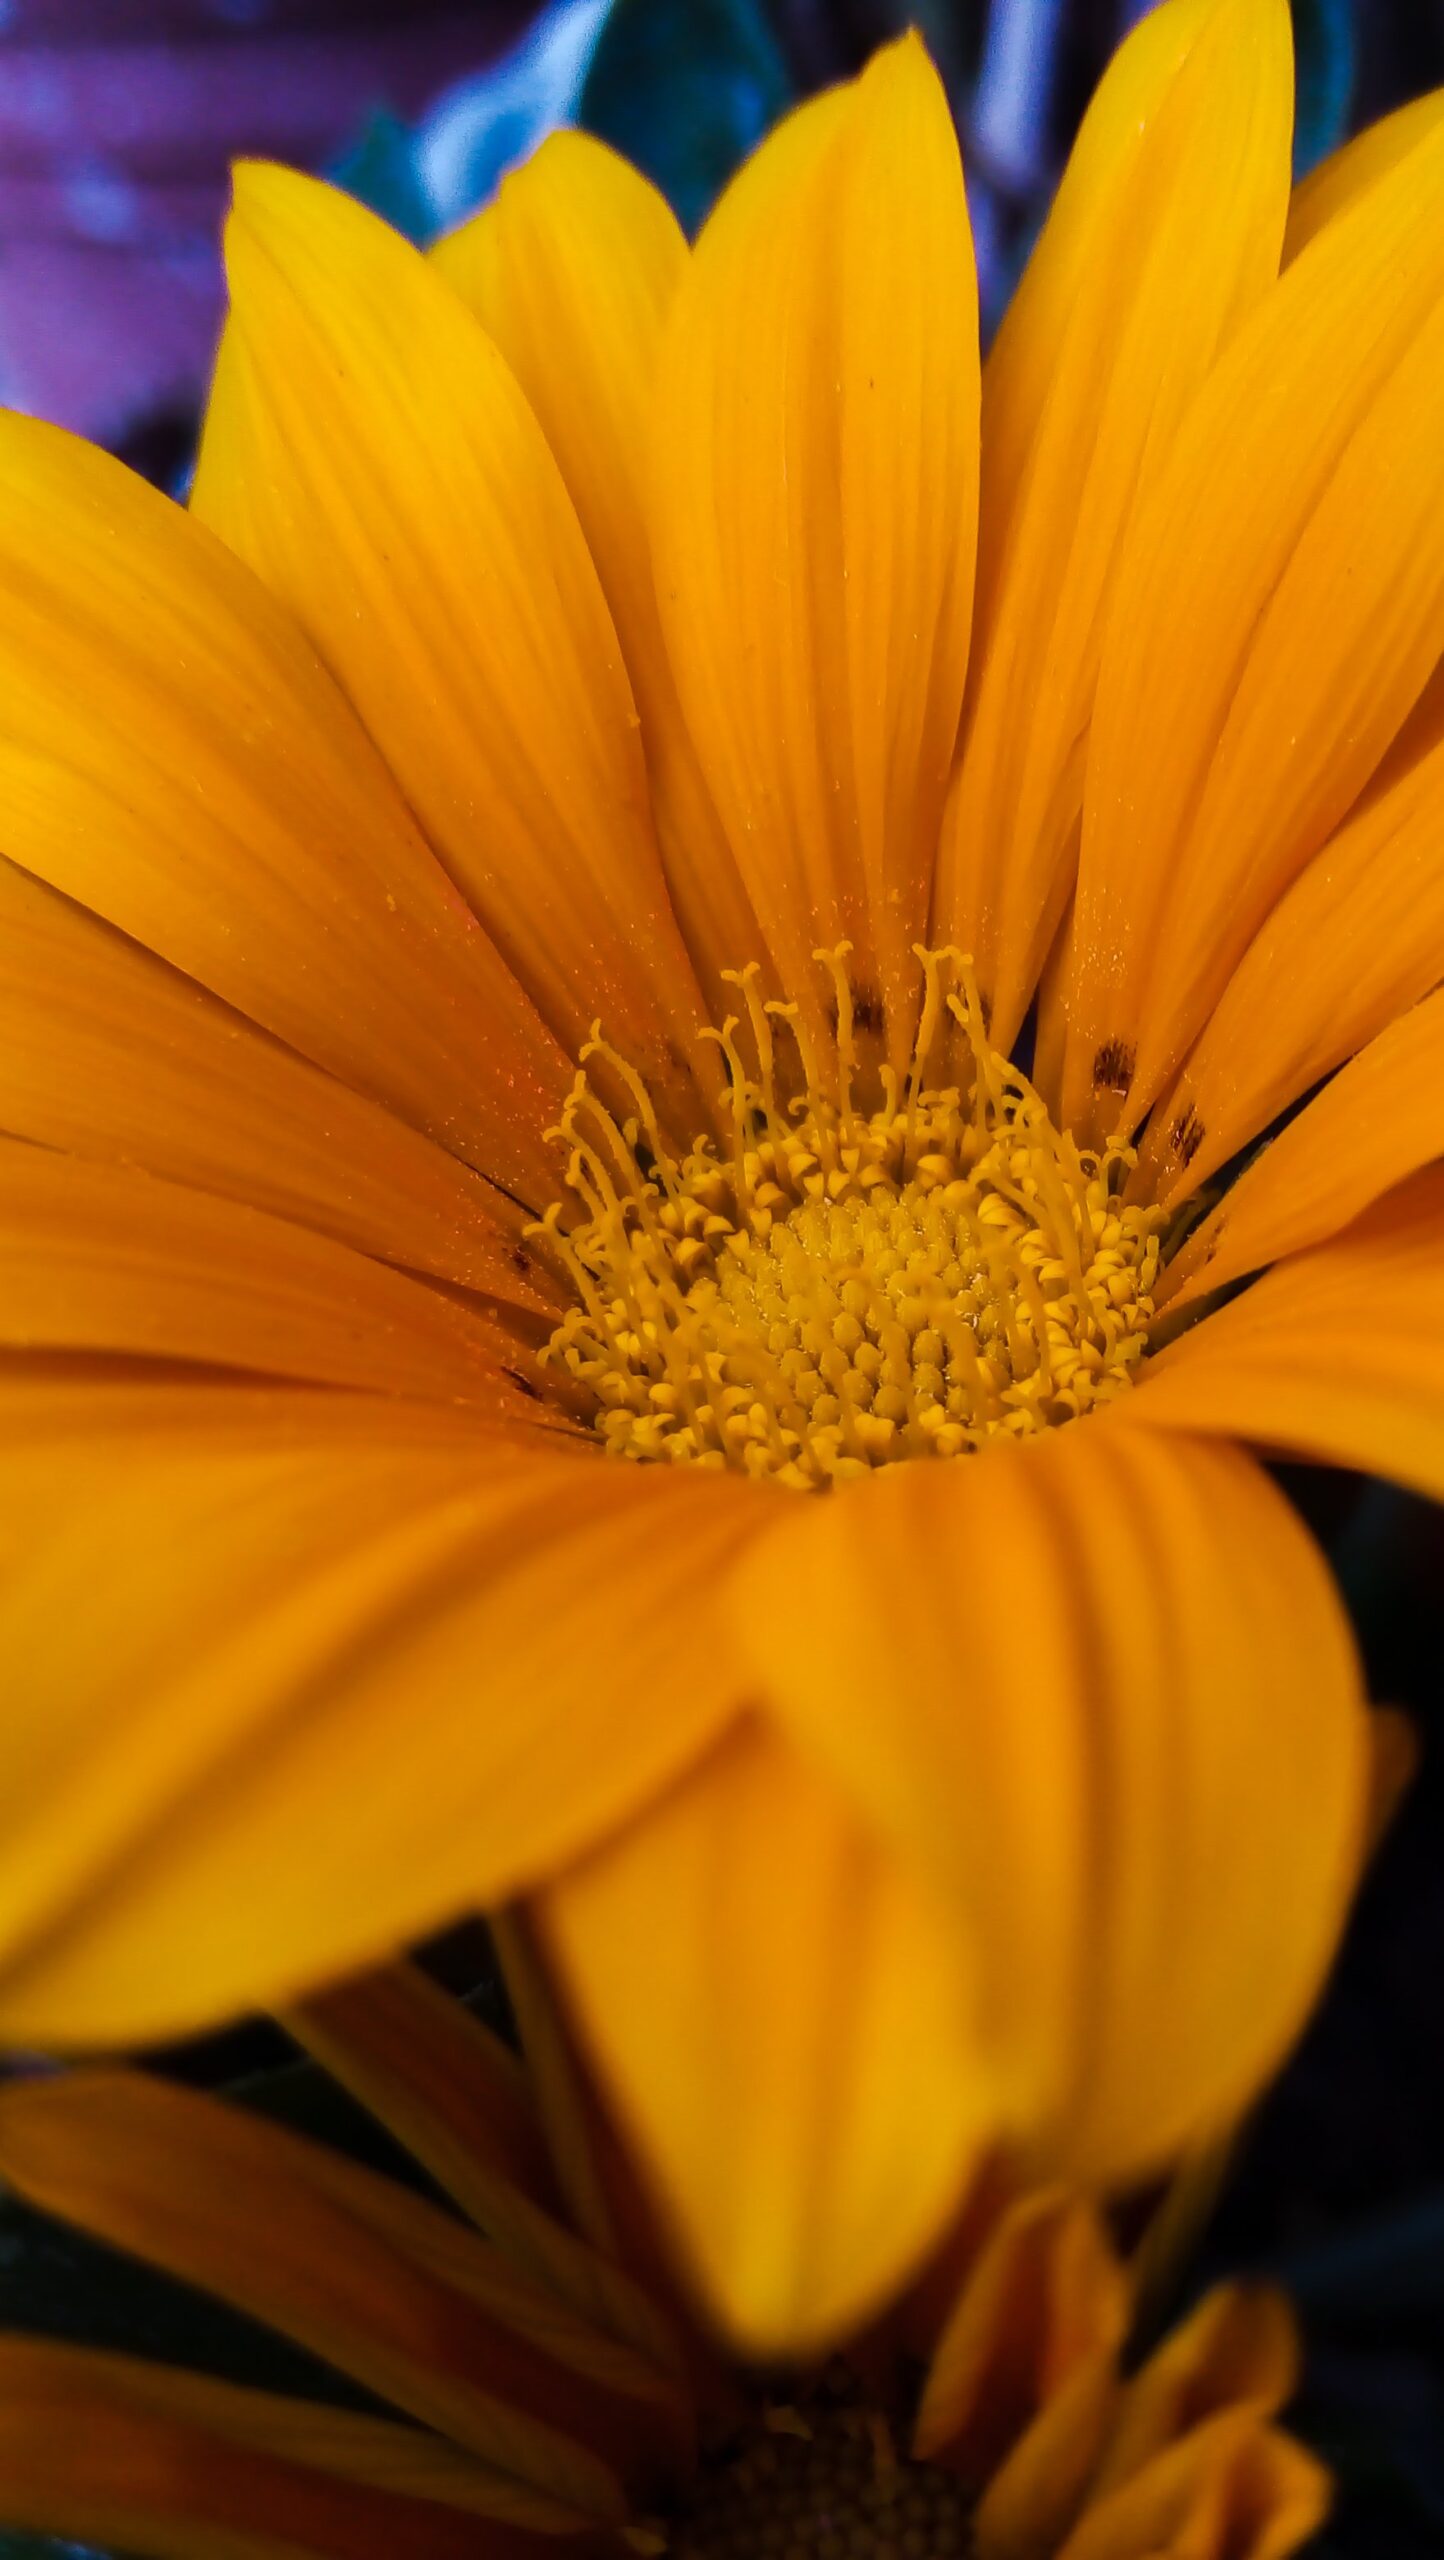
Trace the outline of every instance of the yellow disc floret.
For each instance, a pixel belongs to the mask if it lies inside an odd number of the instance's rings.
[[[955,952],[921,953],[922,1003],[911,1065],[903,1084],[882,1066],[871,1107],[858,1107],[847,945],[821,956],[835,982],[835,1053],[821,1074],[794,1007],[761,1002],[755,966],[735,979],[746,1001],[752,1064],[744,1058],[735,1018],[716,1035],[727,1063],[731,1151],[703,1138],[683,1157],[669,1153],[642,1085],[598,1037],[588,1049],[636,1099],[636,1115],[617,1118],[581,1074],[564,1119],[570,1201],[549,1211],[542,1230],[565,1260],[579,1303],[553,1335],[548,1353],[594,1401],[596,1428],[615,1455],[727,1466],[813,1489],[898,1457],[963,1456],[997,1433],[1020,1435],[1070,1419],[1124,1390],[1144,1349],[1158,1264],[1160,1212],[1121,1201],[1134,1151],[1119,1144],[1084,1152],[1054,1126],[1028,1078],[989,1048],[969,965]],[[963,1031],[961,1082],[928,1083],[928,1059],[953,1024]],[[796,1088],[785,1101],[772,1024],[779,1017],[792,1036]]]

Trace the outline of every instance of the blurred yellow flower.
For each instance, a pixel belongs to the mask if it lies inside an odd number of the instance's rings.
[[[429,261],[328,187],[271,167],[242,170],[228,243],[233,306],[188,516],[87,447],[21,418],[0,429],[0,871],[5,1789],[0,1815],[0,2033],[53,2050],[167,2035],[374,1963],[453,1913],[520,1902],[692,2273],[730,2333],[756,2350],[819,2348],[896,2293],[999,2141],[1037,2177],[1107,2185],[1147,2174],[1241,2110],[1298,2030],[1336,1944],[1361,1852],[1369,1740],[1350,1632],[1321,1558],[1245,1442],[1444,1486],[1444,918],[1444,505],[1444,122],[1413,109],[1289,200],[1291,74],[1286,0],[1165,0],[1116,57],[981,382],[963,175],[944,95],[915,40],[787,120],[738,177],[690,254],[658,196],[598,144],[561,135]],[[1333,1076],[1229,1187],[1222,1178],[1263,1130]]]
[[[275,2330],[380,2404],[376,2414],[171,2370],[153,2360],[18,2337],[0,2340],[0,2519],[165,2560],[538,2560],[550,2552],[753,2560],[759,2552],[901,2560],[1285,2560],[1322,2520],[1329,2492],[1319,2465],[1270,2422],[1296,2383],[1297,2348],[1289,2307],[1268,2287],[1220,2286],[1125,2379],[1136,2286],[1095,2209],[1058,2189],[1021,2196],[990,2175],[921,2288],[846,2362],[770,2380],[724,2367],[659,2274],[639,2199],[589,2117],[585,2089],[543,2067],[530,2079],[511,2051],[418,1973],[397,1965],[326,1995],[290,2020],[302,2042],[420,2164],[459,2213],[257,2115],[134,2072],[93,2069],[0,2092],[0,2170],[25,2198]]]

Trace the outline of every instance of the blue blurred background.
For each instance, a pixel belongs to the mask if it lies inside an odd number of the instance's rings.
[[[556,122],[578,121],[638,159],[694,229],[739,158],[792,100],[857,67],[876,43],[910,21],[921,24],[952,92],[965,145],[987,327],[994,324],[1041,219],[1074,128],[1109,51],[1153,0],[562,0],[541,10],[497,0],[0,0],[0,400],[99,437],[167,486],[187,468],[222,301],[217,245],[230,158],[258,151],[334,175],[418,240],[461,220]],[[1288,1480],[1349,1589],[1376,1693],[1411,1707],[1425,1742],[1420,1775],[1371,1878],[1334,1986],[1303,2048],[1250,2131],[1197,2272],[1256,2267],[1290,2282],[1308,2321],[1311,2363],[1300,2424],[1340,2466],[1347,2494],[1323,2547],[1342,2560],[1418,2560],[1444,2552],[1444,1727],[1438,1638],[1444,1555],[1440,1514],[1384,1489],[1317,1474]],[[0,2323],[128,2344],[278,2383],[277,2349],[167,2287],[0,2199]],[[1300,78],[1296,162],[1301,172],[1358,125],[1444,80],[1444,0],[1293,0]],[[292,2115],[321,2103],[271,2031],[257,2028],[154,2063],[192,2078],[232,2080]],[[485,1989],[485,1948],[464,1933],[432,1957],[458,1988]]]
[[[484,201],[500,174],[555,122],[576,120],[621,145],[657,178],[692,229],[739,158],[792,99],[857,66],[875,43],[911,20],[921,25],[949,82],[966,142],[987,323],[994,322],[1032,237],[1086,98],[1110,49],[1153,0],[563,0],[537,11],[517,0],[0,0],[0,400],[103,438],[164,479],[187,446],[217,326],[221,290],[216,251],[229,159],[256,151],[336,174],[414,236],[426,239]],[[1298,163],[1305,168],[1353,125],[1444,79],[1444,0],[1293,0],[1301,74]]]

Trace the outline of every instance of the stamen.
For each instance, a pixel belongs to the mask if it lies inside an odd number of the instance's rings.
[[[761,998],[757,963],[732,975],[747,1011],[712,1034],[728,1064],[731,1149],[702,1137],[686,1157],[671,1157],[641,1079],[596,1034],[588,1048],[637,1101],[637,1117],[621,1124],[581,1078],[562,1115],[571,1199],[549,1210],[540,1228],[571,1278],[579,1304],[553,1335],[547,1354],[593,1402],[597,1431],[615,1455],[722,1466],[803,1488],[820,1488],[899,1457],[963,1456],[997,1434],[1019,1435],[1060,1424],[1126,1390],[1146,1345],[1164,1214],[1124,1198],[1133,1152],[1118,1141],[1084,1155],[1053,1123],[1025,1075],[990,1049],[972,967],[961,953],[920,951],[919,1025],[900,1101],[896,1077],[879,1068],[870,1107],[860,1099],[847,943],[817,955],[836,991],[834,1053],[825,1074],[794,1005]],[[963,1027],[974,1064],[969,1088],[928,1086],[928,1058],[949,1014]],[[787,1094],[771,1025],[782,1019],[795,1035],[799,1082]]]

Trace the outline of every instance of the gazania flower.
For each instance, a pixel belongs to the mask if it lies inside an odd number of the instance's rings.
[[[1369,1748],[1351,1635],[1321,1558],[1248,1444],[1444,1482],[1443,1006],[1444,574],[1444,135],[1432,106],[1365,140],[1289,208],[1290,71],[1285,0],[1167,0],[1117,56],[981,384],[959,149],[935,78],[915,41],[787,121],[735,182],[690,255],[657,196],[597,145],[559,138],[430,263],[324,185],[245,170],[229,239],[233,306],[189,516],[83,445],[19,419],[0,438],[0,795],[3,799],[5,1701],[0,2026],[51,2051],[169,2034],[375,1963],[458,1909],[522,1905],[678,2248],[730,2333],[758,2352],[821,2347],[880,2306],[938,2242],[981,2155],[1003,2143],[1032,2179],[1131,2182],[1231,2121],[1298,2031],[1335,1943],[1359,1862]],[[1223,1186],[1259,1135],[1323,1082],[1282,1135]]]
[[[281,2332],[395,2415],[278,2396],[119,2355],[17,2338],[0,2341],[0,2517],[165,2560],[302,2560],[543,2560],[547,2551],[724,2560],[770,2552],[877,2555],[877,2560],[1284,2560],[1321,2520],[1328,2492],[1318,2465],[1269,2422],[1292,2388],[1297,2354],[1288,2306],[1267,2288],[1220,2287],[1124,2382],[1119,2358],[1134,2315],[1135,2284],[1093,2208],[1059,2191],[1012,2197],[995,2178],[978,2196],[924,2287],[849,2360],[786,2376],[727,2372],[655,2282],[635,2198],[590,2130],[584,2093],[548,2063],[530,2081],[511,2051],[420,1975],[397,1966],[329,1994],[292,2019],[298,2036],[407,2149],[459,2212],[261,2117],[133,2072],[97,2071],[15,2085],[0,2099],[0,2169],[26,2197]]]

